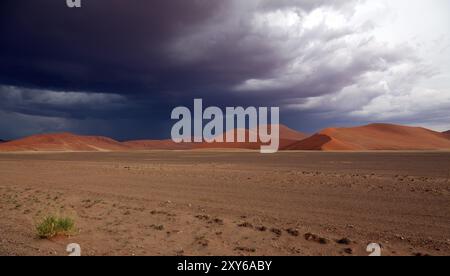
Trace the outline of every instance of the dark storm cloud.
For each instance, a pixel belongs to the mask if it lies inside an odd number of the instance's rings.
[[[157,82],[164,77],[165,72],[170,72],[174,70],[163,51],[172,38],[186,31],[189,27],[204,23],[220,6],[219,1],[135,1],[124,3],[124,1],[112,0],[85,1],[82,9],[68,9],[63,1],[45,0],[37,2],[32,0],[3,1],[0,31],[4,40],[0,47],[2,63],[0,80],[4,83],[79,90],[116,90],[122,93],[127,89],[130,93],[140,90],[158,86]]]
[[[16,112],[27,115],[34,115],[54,117],[76,118],[99,117],[114,118],[114,114],[110,111],[119,110],[127,107],[129,104],[123,96],[116,94],[89,93],[79,92],[68,92],[20,88],[9,86],[0,86],[0,109],[5,111]]]
[[[183,96],[186,90],[191,93],[208,94],[212,90],[221,92],[248,79],[267,77],[286,62],[286,57],[281,56],[271,43],[269,38],[253,31],[250,25],[251,16],[259,9],[267,10],[290,7],[296,7],[308,10],[320,5],[321,1],[279,1],[249,1],[245,5],[235,1],[184,0],[134,1],[127,3],[117,0],[84,1],[83,8],[77,10],[65,8],[65,1],[44,0],[39,2],[28,0],[10,1],[2,1],[2,13],[0,29],[4,42],[0,46],[0,82],[4,84],[58,90],[95,91],[108,93],[137,94],[144,93],[163,98],[173,97],[173,93]],[[197,57],[188,57],[198,49],[202,50]]]
[[[358,37],[365,29],[348,23],[338,28],[322,22],[305,27],[312,12],[320,7],[349,17],[356,1],[270,0],[221,1],[215,0],[132,0],[84,0],[81,9],[67,9],[64,0],[3,0],[0,9],[0,96],[2,116],[18,122],[31,122],[34,115],[44,131],[51,130],[57,119],[60,124],[56,129],[99,133],[124,138],[163,137],[169,135],[170,111],[175,105],[191,105],[194,97],[202,97],[208,105],[282,105],[297,104],[297,113],[289,109],[290,116],[305,116],[315,112],[305,107],[310,98],[333,94],[359,82],[366,73],[383,71],[410,58],[404,49],[384,49],[367,38]],[[10,136],[24,131],[2,130]],[[107,125],[103,130],[97,124]]]

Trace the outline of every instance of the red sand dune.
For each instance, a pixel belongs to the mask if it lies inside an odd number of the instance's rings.
[[[177,150],[200,149],[220,148],[231,149],[260,149],[260,143],[184,143],[178,144],[169,139],[167,140],[150,140],[128,141],[122,143],[106,137],[84,136],[80,136],[68,133],[61,133],[59,134],[54,134],[36,135],[13,141],[0,144],[0,151],[12,152],[15,151],[115,151],[150,150]],[[280,126],[280,140],[281,148],[305,138],[306,135],[288,128],[284,126]],[[249,130],[246,131],[248,137]]]
[[[61,133],[57,134],[50,134],[36,135],[13,141],[2,143],[0,146],[0,151],[115,151],[128,150],[127,146],[110,138],[91,136],[80,136],[68,133]]]
[[[280,139],[282,140],[286,140],[299,141],[304,139],[310,136],[310,135],[291,129],[284,125],[280,125],[279,127],[280,131]]]
[[[260,143],[240,142],[234,142],[230,143],[226,142],[213,142],[209,143],[207,142],[203,142],[201,143],[195,143],[194,146],[195,149],[250,149],[255,150],[260,149]],[[245,129],[245,136],[247,141],[249,137],[251,132],[253,132],[253,131]],[[223,135],[222,133],[223,139],[225,141],[227,133],[224,133]],[[237,139],[237,133],[238,129],[235,129],[235,139]]]
[[[280,150],[335,150],[339,151],[386,150],[433,150],[450,149],[450,134],[436,132],[423,128],[384,124],[374,124],[366,126],[349,128],[332,128],[326,129],[308,138],[305,134],[293,130],[281,125],[280,130]],[[12,152],[17,151],[115,151],[150,150],[177,150],[200,149],[250,149],[259,150],[262,143],[205,143],[185,143],[177,144],[170,140],[153,140],[131,141],[122,143],[106,137],[86,136],[80,136],[68,133],[36,135],[13,141],[0,143],[0,151]],[[245,130],[247,138],[253,130]]]
[[[450,142],[446,135],[441,133],[418,127],[411,127],[387,124],[372,124],[366,126],[350,128],[332,128],[326,129],[304,140],[295,143],[285,148],[288,150],[322,150],[326,151],[331,150],[343,151],[360,150],[433,150],[450,149]]]
[[[450,139],[450,130],[448,131],[443,132],[443,134],[447,135]]]
[[[122,143],[127,146],[132,150],[184,150],[191,149],[193,148],[193,144],[189,143],[182,143],[178,144],[169,139],[165,140],[143,140],[129,141]]]
[[[205,142],[199,143],[182,143],[178,144],[169,139],[170,140],[141,140],[124,142],[123,144],[129,147],[133,150],[175,150],[198,149],[250,149],[259,150],[261,146],[261,143],[251,143],[247,142],[241,143],[236,142],[232,143],[215,143],[217,142],[209,143]],[[280,148],[285,147],[295,142],[299,141],[308,137],[307,135],[297,131],[291,129],[283,125],[280,125]],[[249,133],[256,130],[245,130],[247,140],[249,136]],[[237,132],[235,129],[235,136]],[[271,129],[269,126],[269,132]],[[223,134],[225,139],[225,134]]]
[[[248,149],[259,150],[262,144],[260,141],[257,143],[251,143],[247,142],[241,143],[237,142],[229,143],[220,143],[216,142],[210,143],[205,142],[203,143],[197,144],[196,143],[194,147],[198,149],[212,149],[216,148],[229,149]],[[294,130],[287,127],[283,125],[279,125],[280,145],[280,149],[288,146],[294,143],[305,139],[309,135]],[[253,129],[249,130],[245,130],[246,139],[248,142],[250,133],[255,132],[257,133],[257,129]],[[237,128],[235,131],[235,139],[237,136]],[[227,133],[223,134],[224,141]],[[269,126],[268,130],[271,131],[271,126]]]

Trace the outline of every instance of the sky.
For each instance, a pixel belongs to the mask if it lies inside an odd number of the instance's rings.
[[[450,130],[450,0],[334,0],[132,0],[82,0],[82,8],[68,9],[64,0],[1,0],[0,8],[0,139],[13,139],[37,133],[62,132],[108,136],[120,140],[169,138],[173,122],[170,118],[172,109],[178,106],[192,107],[194,98],[202,98],[205,106],[280,106],[280,121],[292,128],[309,133],[328,127],[351,126],[380,122],[427,127],[439,131]]]

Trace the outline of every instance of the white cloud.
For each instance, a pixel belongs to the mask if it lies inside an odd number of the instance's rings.
[[[396,94],[392,93],[386,93],[374,98],[367,104],[358,110],[352,111],[349,116],[364,117],[379,120],[390,120],[394,119],[398,120],[415,118],[415,116],[420,115],[420,118],[424,118],[441,120],[444,119],[450,122],[450,93],[419,87],[417,87],[405,93]]]
[[[441,0],[433,1],[410,0],[360,1],[351,12],[325,7],[319,7],[298,17],[290,16],[295,10],[284,11],[284,17],[279,12],[260,15],[273,23],[264,25],[254,25],[268,36],[275,32],[283,39],[283,43],[275,46],[284,55],[293,55],[292,60],[277,70],[275,75],[265,79],[249,79],[235,87],[236,91],[250,93],[278,93],[287,108],[305,111],[310,111],[323,117],[362,121],[385,121],[423,124],[427,126],[443,129],[450,129],[450,21],[448,15],[450,2]],[[257,22],[265,22],[261,18]]]

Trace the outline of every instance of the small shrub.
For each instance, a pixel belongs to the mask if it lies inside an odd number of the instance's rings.
[[[42,222],[37,225],[36,228],[38,235],[41,239],[48,239],[54,237],[58,235],[69,235],[73,232],[75,224],[73,220],[67,217],[65,218],[60,218],[53,216],[49,216],[44,218]]]

